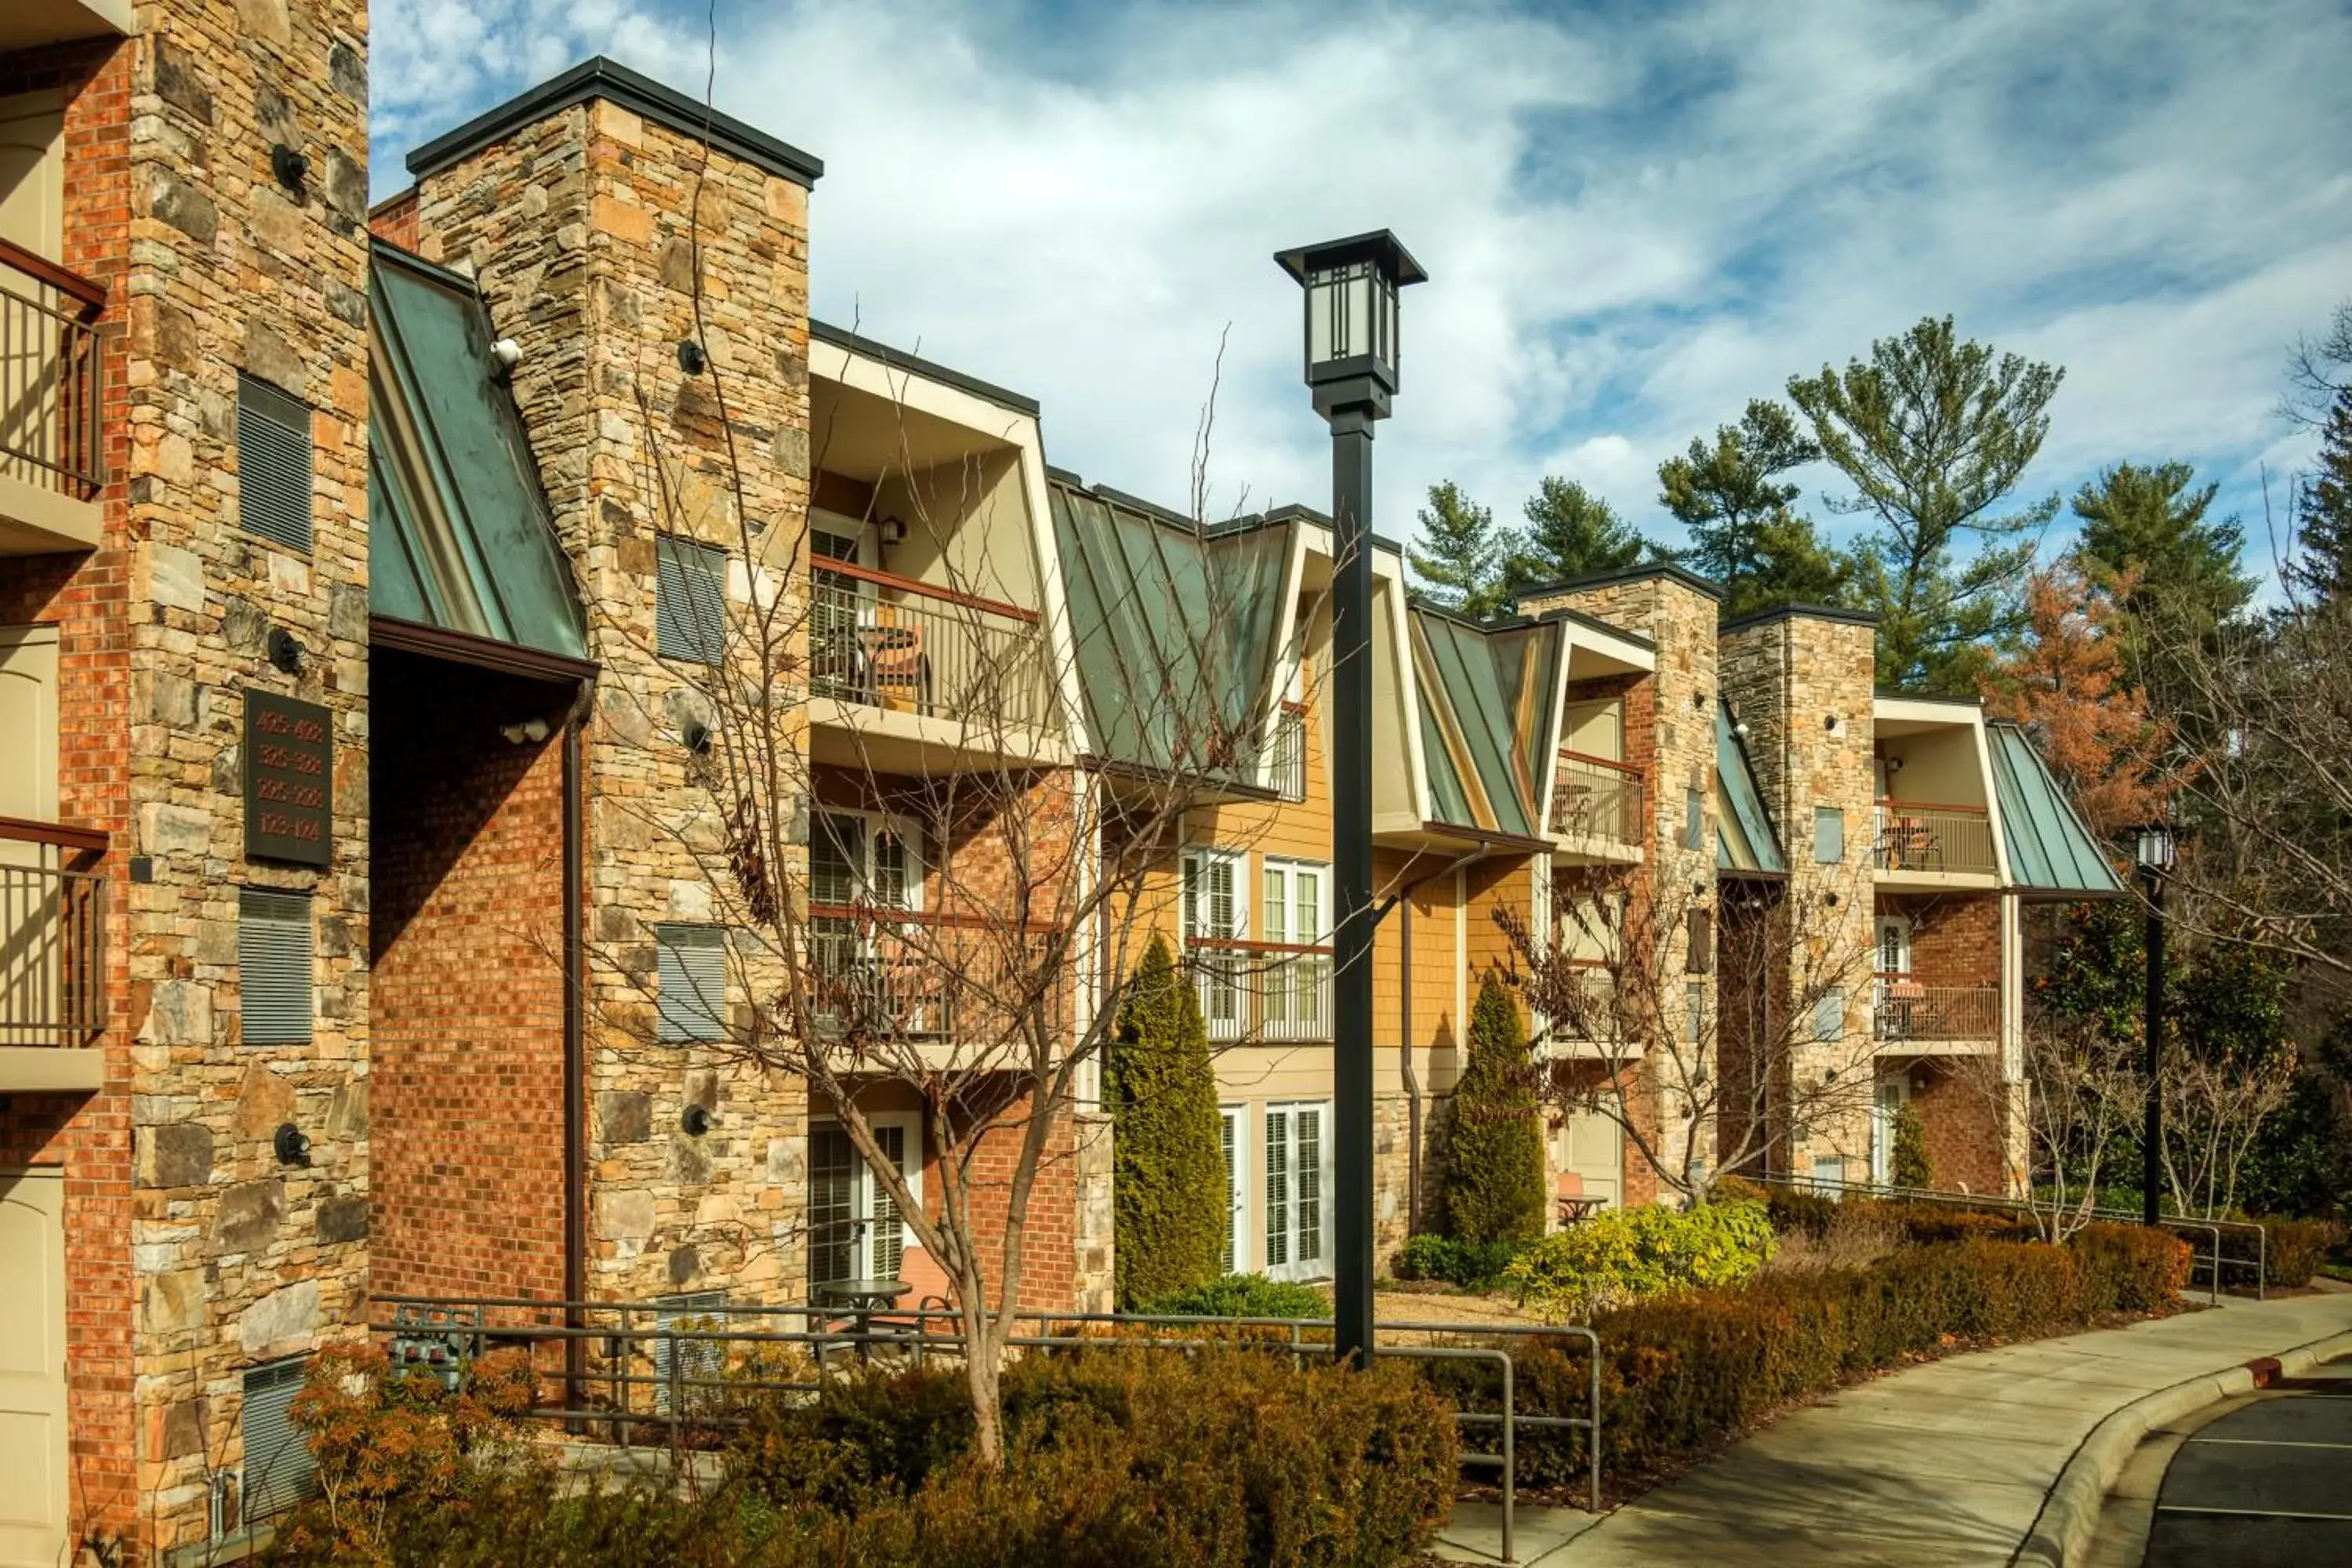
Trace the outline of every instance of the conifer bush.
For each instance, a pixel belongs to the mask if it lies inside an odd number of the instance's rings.
[[[1140,961],[1105,1060],[1104,1100],[1114,1119],[1115,1285],[1122,1309],[1207,1284],[1220,1277],[1223,1245],[1230,1226],[1214,1071],[1198,997],[1176,966],[1165,939],[1155,932]]]
[[[1894,1186],[1913,1189],[1931,1189],[1934,1185],[1932,1166],[1921,1117],[1916,1108],[1906,1101],[1898,1109],[1893,1120],[1890,1176]]]
[[[1543,1137],[1528,1049],[1517,1004],[1492,970],[1485,977],[1468,1025],[1468,1058],[1453,1096],[1451,1137],[1444,1188],[1445,1232],[1457,1241],[1478,1243],[1534,1239],[1544,1233],[1546,1214]]]

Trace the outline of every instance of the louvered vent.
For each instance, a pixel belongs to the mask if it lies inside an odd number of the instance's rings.
[[[724,646],[726,552],[667,533],[657,539],[656,651],[661,658],[709,664],[717,663]]]
[[[245,529],[296,552],[309,553],[312,543],[311,500],[312,454],[310,408],[268,383],[239,375],[237,440],[241,521]]]
[[[679,1398],[674,1403],[684,1411],[710,1405],[727,1390],[696,1385],[717,1383],[725,1371],[726,1345],[713,1341],[676,1342],[657,1337],[650,1342],[655,1374],[659,1381],[655,1390],[656,1412],[667,1415],[673,1408],[671,1387],[674,1346]],[[656,1328],[698,1333],[722,1331],[729,1326],[724,1291],[709,1291],[656,1298]]]
[[[245,1373],[241,1428],[243,1441],[242,1493],[244,1518],[249,1523],[270,1518],[307,1498],[312,1490],[314,1458],[290,1419],[290,1405],[304,1384],[308,1363],[301,1358],[294,1358],[251,1369]]]
[[[724,1037],[726,984],[725,940],[722,927],[664,924],[654,927],[657,949],[657,1038],[674,1042],[718,1040]]]
[[[249,889],[241,889],[238,942],[242,999],[242,1040],[247,1044],[287,1044],[309,1042],[312,1037],[313,1001],[313,951],[310,898],[303,895]]]

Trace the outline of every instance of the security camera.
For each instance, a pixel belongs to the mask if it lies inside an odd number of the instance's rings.
[[[521,345],[513,338],[500,338],[491,345],[491,355],[503,372],[510,373],[520,363],[522,357]]]

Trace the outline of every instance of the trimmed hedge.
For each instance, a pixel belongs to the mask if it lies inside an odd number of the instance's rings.
[[[1789,1403],[1911,1358],[1936,1354],[1963,1342],[2000,1341],[2084,1328],[2103,1299],[2138,1308],[2161,1305],[2186,1261],[2181,1245],[2126,1227],[2094,1227],[2105,1234],[2084,1249],[2063,1249],[2040,1243],[1975,1239],[1905,1248],[1865,1269],[1765,1274],[1738,1287],[1658,1296],[1599,1314],[1592,1325],[1601,1339],[1604,1460],[1610,1467],[1651,1472],[1698,1455]],[[1518,1409],[1529,1415],[1581,1415],[1587,1411],[1589,1362],[1579,1341],[1512,1341]],[[1580,1481],[1584,1449],[1580,1433],[1525,1431],[1517,1446],[1523,1481],[1563,1485]],[[1452,1391],[1478,1386],[1486,1408],[1493,1408],[1492,1374],[1472,1363],[1435,1363],[1428,1375]]]
[[[1206,1029],[1193,987],[1176,969],[1165,938],[1154,933],[1139,963],[1104,1061],[1103,1099],[1113,1118],[1115,1268],[1117,1299],[1125,1307],[1214,1279],[1231,1220],[1219,1127],[1218,1094]]]
[[[1259,1273],[1226,1275],[1207,1284],[1171,1293],[1152,1300],[1141,1310],[1150,1314],[1214,1316],[1238,1318],[1291,1318],[1328,1319],[1332,1311],[1331,1301],[1314,1287],[1296,1282],[1274,1280]]]
[[[2290,1289],[2308,1285],[2332,1249],[2346,1243],[2346,1227],[2331,1220],[2264,1218],[2259,1222],[2268,1236],[2267,1279],[2271,1288]],[[2256,1239],[2243,1231],[2223,1231],[2222,1254],[2224,1258],[2249,1261],[2256,1256]],[[2254,1279],[2252,1268],[2231,1268],[2225,1283],[2241,1287],[2250,1286]]]
[[[1473,1242],[1425,1232],[1408,1238],[1395,1257],[1393,1269],[1398,1279],[1444,1281],[1477,1291],[1498,1287],[1508,1266],[1531,1244],[1521,1241]]]
[[[1452,1118],[1443,1189],[1446,1233],[1463,1241],[1486,1242],[1533,1239],[1544,1234],[1547,1214],[1543,1137],[1528,1045],[1517,1005],[1496,973],[1487,972],[1469,1019],[1467,1059],[1452,1098]]]
[[[467,1479],[465,1506],[412,1506],[395,1497],[362,1541],[345,1532],[331,1550],[278,1550],[278,1563],[431,1565],[580,1563],[612,1568],[1210,1568],[1243,1562],[1288,1568],[1385,1567],[1410,1560],[1448,1516],[1460,1463],[1450,1410],[1409,1364],[1387,1363],[1359,1374],[1319,1362],[1295,1371],[1288,1357],[1208,1344],[1195,1354],[1111,1349],[1027,1358],[1005,1369],[1006,1464],[993,1472],[974,1460],[958,1369],[891,1369],[836,1383],[813,1404],[764,1403],[727,1456],[725,1480],[689,1497],[639,1482],[578,1496],[543,1457],[524,1456]]]

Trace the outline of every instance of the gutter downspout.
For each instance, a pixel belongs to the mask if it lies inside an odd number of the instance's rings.
[[[590,682],[583,680],[562,731],[562,934],[563,990],[562,1016],[564,1239],[563,1293],[568,1303],[567,1327],[576,1331],[585,1326],[577,1304],[584,1298],[585,1215],[584,1210],[584,1027],[583,833],[583,717],[589,705]],[[566,1337],[565,1406],[578,1407],[585,1370],[585,1340],[575,1331]]]

